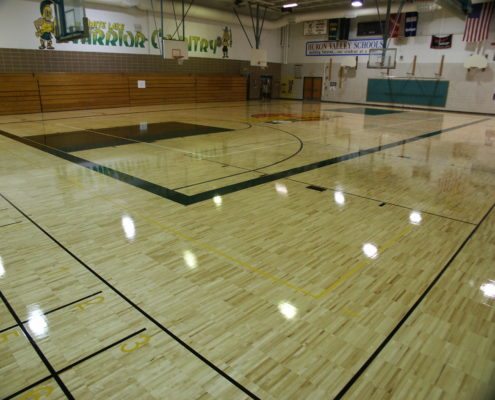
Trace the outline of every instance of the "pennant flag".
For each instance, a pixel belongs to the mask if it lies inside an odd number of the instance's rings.
[[[336,19],[330,19],[328,22],[328,40],[348,40],[349,36],[350,26],[350,18],[338,18]]]
[[[433,35],[431,41],[430,48],[435,49],[440,49],[451,48],[452,46],[452,41],[453,35],[451,34],[449,35]]]
[[[397,38],[404,35],[401,34],[403,26],[402,22],[403,18],[403,14],[390,14],[389,29],[389,37],[392,38]]]
[[[406,13],[405,14],[405,37],[416,37],[418,18],[418,12],[408,12]]]
[[[488,38],[490,25],[492,21],[494,6],[494,2],[492,1],[484,3],[473,4],[471,13],[467,17],[463,38],[463,41],[470,42],[477,42],[485,40]]]

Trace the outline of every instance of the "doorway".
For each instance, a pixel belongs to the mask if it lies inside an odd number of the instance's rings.
[[[304,77],[304,83],[303,100],[321,100],[322,88],[322,77]]]

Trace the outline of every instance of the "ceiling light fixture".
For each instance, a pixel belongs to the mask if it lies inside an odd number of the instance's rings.
[[[361,0],[352,0],[351,4],[353,8],[354,7],[362,7],[363,5],[363,1]]]
[[[290,3],[288,4],[284,4],[282,7],[286,9],[289,8],[293,8],[298,6],[298,4],[296,3]]]

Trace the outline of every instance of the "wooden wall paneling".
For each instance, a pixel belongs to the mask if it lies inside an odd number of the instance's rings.
[[[0,74],[0,115],[30,113],[36,113],[41,111],[40,98],[38,84],[33,74],[29,73],[22,74]]]
[[[137,74],[129,76],[130,98],[131,106],[179,103],[193,103],[196,101],[195,90],[195,78],[192,76],[174,76],[159,74]],[[146,84],[146,88],[142,89],[138,88],[138,80],[144,80]]]
[[[221,101],[242,101],[246,100],[247,94],[247,87],[246,78],[241,76],[196,76],[196,99],[198,102]]]
[[[44,112],[53,111],[104,108],[130,106],[128,78],[125,74],[83,73],[44,73],[36,75],[39,85],[42,109]]]
[[[43,112],[132,106],[221,101],[246,101],[247,90],[246,78],[241,76],[195,76],[191,75],[177,76],[158,74],[116,74],[94,73],[41,73],[39,74],[2,74],[3,78],[0,83],[0,114],[12,114],[28,112]],[[138,80],[145,80],[146,88],[142,89],[138,88]]]

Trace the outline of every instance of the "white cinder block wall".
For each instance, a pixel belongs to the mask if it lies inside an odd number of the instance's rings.
[[[462,42],[462,38],[465,21],[443,10],[433,12],[419,13],[418,34],[415,38],[408,38],[401,44],[391,41],[390,47],[397,48],[397,68],[390,71],[390,75],[406,78],[411,71],[413,58],[417,55],[416,78],[434,78],[439,69],[441,56],[445,55],[444,67],[441,79],[450,81],[446,107],[441,109],[456,111],[477,112],[495,114],[495,43],[495,21],[492,21],[489,39],[477,48],[475,45]],[[291,26],[288,64],[282,66],[282,84],[294,78],[294,68],[296,64],[302,65],[302,76],[319,76],[325,78],[325,65],[329,64],[330,57],[305,56],[305,45],[307,41],[326,40],[325,36],[303,36],[303,24],[295,24]],[[350,70],[345,74],[341,87],[331,87],[328,79],[323,79],[322,100],[343,102],[366,103],[367,82],[369,78],[381,78],[384,71],[366,68],[368,56],[360,56],[357,70]],[[476,52],[488,55],[489,65],[485,71],[468,72],[463,65],[465,59]],[[452,48],[439,50],[430,49],[431,35],[436,34],[450,34],[454,34]],[[303,95],[303,79],[295,79],[291,94],[282,93],[282,98],[294,98],[301,99]],[[335,56],[332,60],[331,81],[338,82],[341,57]],[[378,19],[375,17],[352,19],[350,38],[356,38],[357,22]]]

